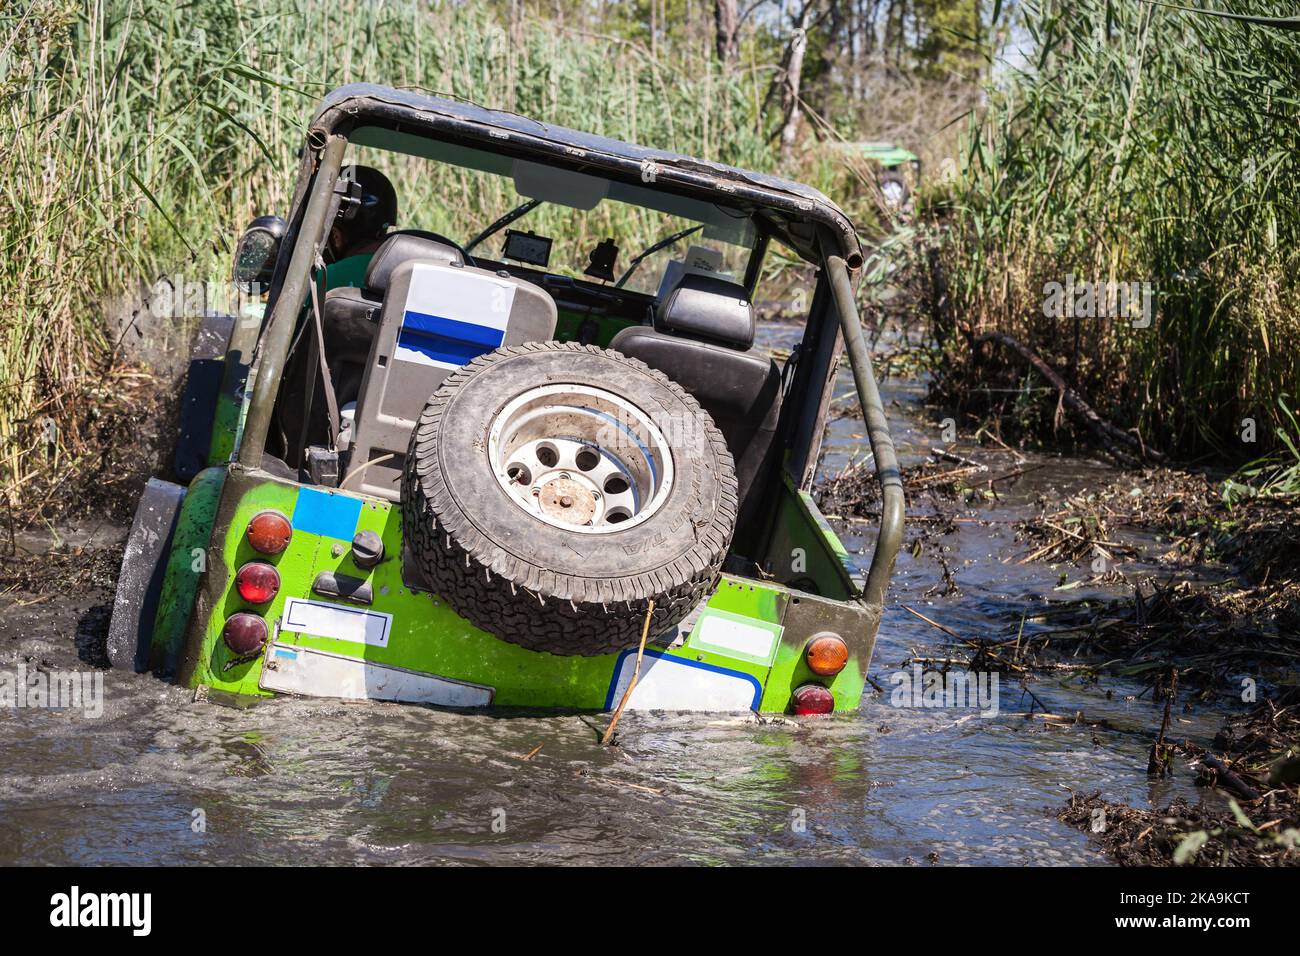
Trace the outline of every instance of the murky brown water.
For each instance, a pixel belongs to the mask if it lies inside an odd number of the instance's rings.
[[[1151,784],[1143,771],[1159,714],[1146,700],[1125,699],[1138,688],[1047,675],[1030,686],[1056,714],[1083,713],[1085,724],[1063,725],[1025,718],[1031,701],[1009,681],[1001,682],[998,717],[973,717],[969,711],[894,708],[887,694],[868,697],[858,714],[803,722],[629,714],[620,725],[621,748],[600,748],[601,716],[459,715],[412,707],[285,699],[250,705],[221,701],[194,702],[190,693],[147,676],[108,671],[102,718],[32,709],[0,710],[0,863],[80,864],[545,862],[550,863],[1102,863],[1085,836],[1054,819],[1068,787],[1139,805],[1203,797],[1186,779]],[[1001,487],[1002,500],[967,514],[986,521],[965,523],[941,541],[960,594],[926,598],[942,577],[931,555],[901,556],[871,673],[882,685],[910,656],[948,656],[944,636],[898,606],[907,603],[964,635],[1014,634],[1024,610],[1038,608],[1063,569],[1014,563],[1024,552],[1009,527],[1039,495],[1060,496],[1102,480],[1104,467],[1062,458]],[[0,671],[22,666],[85,670],[77,649],[78,619],[110,596],[94,592],[58,595],[26,607],[0,597]],[[939,416],[921,407],[921,384],[894,382],[883,388],[905,465],[937,443]],[[864,443],[860,421],[844,419],[832,424],[824,470],[836,470]],[[1218,724],[1216,712],[1183,714],[1178,735],[1207,738]],[[88,527],[79,533],[95,542],[121,538],[121,529]],[[850,551],[869,550],[869,540],[844,534]],[[782,345],[785,332],[766,329],[765,341]]]

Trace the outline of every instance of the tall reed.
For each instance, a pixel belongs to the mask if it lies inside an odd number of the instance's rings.
[[[286,212],[298,150],[315,103],[331,88],[356,80],[423,89],[562,124],[749,167],[771,168],[775,161],[755,112],[767,76],[741,70],[723,74],[703,46],[651,52],[629,40],[590,35],[525,16],[505,22],[488,3],[437,0],[199,0],[183,5],[164,0],[5,0],[0,7],[8,38],[0,49],[0,297],[0,489],[14,497],[85,443],[86,411],[117,353],[119,333],[105,331],[105,304],[161,274],[181,272],[188,281],[220,280],[228,274],[231,249],[242,225],[255,213]],[[426,168],[402,182],[405,207],[460,238],[470,237],[510,204],[501,186]],[[540,211],[534,227],[547,228],[555,214]]]
[[[1277,399],[1300,381],[1300,354],[1293,345],[1300,333],[1300,208],[1297,204],[1300,162],[1300,35],[1247,27],[1133,0],[1029,0],[1024,9],[1033,54],[1027,66],[992,91],[988,110],[972,123],[960,179],[946,199],[954,205],[944,255],[950,299],[951,394],[969,398],[978,386],[1021,388],[1017,401],[1027,427],[1041,431],[1057,424],[1057,399],[1050,388],[1035,393],[1018,357],[978,344],[980,334],[994,329],[1013,335],[1047,358],[1117,424],[1138,430],[1146,442],[1185,456],[1237,461],[1253,458],[1288,425]],[[1072,275],[1078,282],[1151,284],[1152,321],[1045,315],[1048,282],[1066,283]],[[1244,10],[1248,4],[1227,0],[1215,6]]]

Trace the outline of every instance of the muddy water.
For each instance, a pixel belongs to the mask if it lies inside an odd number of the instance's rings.
[[[1087,864],[1104,862],[1082,834],[1055,821],[1068,787],[1140,805],[1203,797],[1185,780],[1150,784],[1143,771],[1159,713],[1132,687],[1049,674],[1029,686],[1053,713],[1082,716],[1077,724],[1028,717],[1032,699],[1011,681],[999,684],[998,715],[982,717],[970,710],[895,708],[890,677],[914,658],[958,657],[947,637],[901,607],[906,604],[964,635],[1014,634],[1023,613],[1040,609],[1064,571],[1072,581],[1086,575],[1078,569],[1015,563],[1028,549],[1015,541],[1011,526],[1040,496],[1059,497],[1103,480],[1105,469],[1083,461],[1032,459],[1045,466],[999,486],[1000,500],[973,508],[919,497],[908,510],[922,517],[939,508],[964,518],[955,531],[901,557],[871,674],[887,691],[867,698],[858,714],[806,722],[630,715],[621,724],[619,748],[599,748],[600,716],[469,716],[410,707],[288,699],[256,704],[205,700],[146,676],[106,671],[104,713],[98,717],[36,709],[0,710],[0,863],[698,863],[738,862]],[[43,598],[0,596],[0,671],[37,667],[85,670],[109,595],[92,586]],[[905,464],[924,456],[938,437],[937,414],[921,406],[921,384],[890,382],[883,389]],[[824,470],[835,471],[865,446],[859,419],[840,419],[830,426]],[[1178,735],[1205,739],[1219,716],[1207,711],[1181,715]],[[96,546],[121,540],[120,527],[76,528],[77,544]],[[841,526],[848,549],[869,561],[871,527]],[[957,591],[946,595],[938,553],[948,563]],[[764,333],[768,344],[784,345],[789,334],[777,327]]]

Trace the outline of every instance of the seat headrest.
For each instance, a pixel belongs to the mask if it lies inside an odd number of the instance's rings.
[[[657,330],[686,337],[706,339],[745,351],[753,345],[755,330],[754,312],[742,285],[714,276],[699,274],[685,274],[666,298],[659,302],[656,309],[655,324]]]
[[[404,233],[397,233],[387,238],[375,252],[368,266],[365,278],[365,288],[378,292],[386,291],[394,269],[403,263],[414,260],[427,260],[442,264],[463,264],[463,257],[454,247],[428,238]]]

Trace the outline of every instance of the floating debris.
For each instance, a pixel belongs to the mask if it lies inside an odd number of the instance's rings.
[[[1266,701],[1246,715],[1230,720],[1213,744],[1223,757],[1185,742],[1175,747],[1198,772],[1198,782],[1221,790],[1228,796],[1223,802],[1203,801],[1193,806],[1180,797],[1161,810],[1146,810],[1104,800],[1098,792],[1087,797],[1072,793],[1067,805],[1058,813],[1059,820],[1092,834],[1106,854],[1121,865],[1300,866],[1300,746],[1300,701],[1295,693],[1286,707]]]

